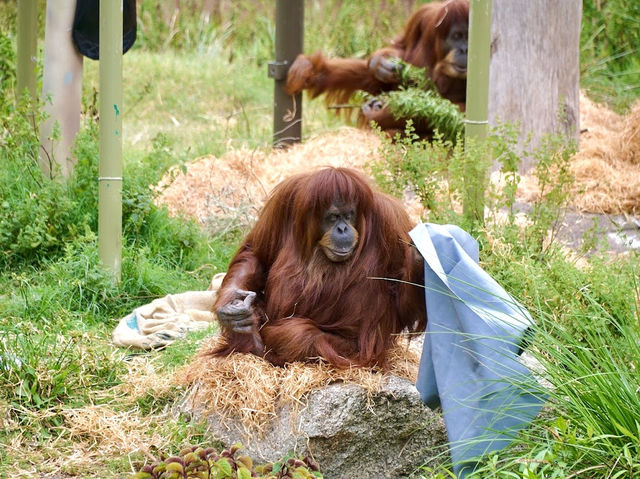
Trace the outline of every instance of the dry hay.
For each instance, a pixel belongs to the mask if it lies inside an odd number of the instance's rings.
[[[154,362],[161,358],[158,356],[154,357],[150,356],[136,356],[128,360],[128,372],[123,378],[121,383],[114,388],[114,392],[120,396],[126,404],[133,404],[143,397],[150,395],[157,398],[170,394],[175,385],[171,374],[162,374],[158,373]]]
[[[65,434],[73,441],[71,445],[58,446],[64,448],[59,458],[48,461],[48,467],[57,471],[90,469],[96,462],[106,458],[121,457],[140,451],[152,461],[157,460],[157,450],[166,451],[171,445],[171,438],[162,435],[160,426],[178,420],[169,408],[156,414],[142,414],[136,402],[149,394],[155,398],[171,393],[177,387],[171,374],[158,374],[154,359],[144,355],[132,358],[128,363],[129,370],[122,383],[105,394],[103,400],[112,399],[113,392],[120,400],[119,405],[126,404],[129,410],[115,409],[108,403],[97,405],[93,404],[79,408],[63,408]]]
[[[380,139],[373,131],[344,127],[336,131],[318,136],[284,150],[262,151],[243,148],[231,150],[220,158],[208,156],[189,162],[184,173],[177,168],[169,172],[156,188],[160,192],[157,202],[166,205],[172,215],[184,213],[205,224],[213,218],[235,218],[243,224],[251,224],[271,189],[285,177],[324,166],[347,166],[362,170],[367,163],[380,159]],[[581,93],[580,103],[581,121],[580,151],[572,158],[571,167],[576,179],[571,204],[579,211],[601,213],[640,213],[640,102],[625,116],[618,115],[605,106],[596,104]],[[524,175],[518,189],[518,198],[531,203],[539,194],[534,176]],[[406,203],[411,217],[418,219],[423,210],[415,204]]]
[[[161,192],[156,202],[167,206],[171,214],[185,213],[204,224],[212,217],[245,216],[249,221],[254,218],[272,188],[288,176],[325,166],[342,166],[360,169],[367,163],[378,157],[377,151],[381,141],[374,132],[348,127],[291,146],[287,149],[277,149],[268,153],[244,148],[231,150],[222,157],[207,156],[196,160],[186,166],[186,173],[174,168],[156,187]]]
[[[303,404],[305,396],[310,392],[336,382],[356,384],[372,394],[381,389],[383,378],[388,374],[404,378],[415,383],[420,356],[420,352],[406,340],[400,341],[398,346],[390,352],[390,364],[388,370],[383,372],[369,368],[336,369],[324,363],[291,363],[283,367],[273,366],[265,360],[252,354],[235,354],[222,358],[212,358],[204,353],[212,348],[218,339],[214,337],[204,344],[200,352],[192,362],[176,373],[175,380],[190,389],[189,400],[193,409],[201,410],[207,415],[213,415],[224,425],[239,423],[249,437],[263,434],[270,421],[274,419],[279,408],[283,406],[292,406],[295,410]]]
[[[619,143],[618,143],[620,159],[629,163],[636,164],[640,164],[640,102],[636,102],[628,115],[624,118],[623,127],[619,135]]]
[[[602,105],[593,102],[582,92],[580,98],[580,124],[582,131],[580,135],[579,151],[570,159],[570,168],[575,181],[571,192],[570,205],[579,212],[618,214],[627,213],[636,214],[640,213],[640,102],[636,103],[627,116],[621,116]],[[539,199],[540,193],[536,177],[532,175],[524,175],[519,183],[517,195],[518,199],[530,203]]]
[[[91,405],[76,409],[68,409],[64,410],[65,424],[68,429],[68,433],[73,440],[76,453],[71,457],[65,461],[78,463],[93,460],[97,457],[109,457],[126,455],[139,451],[152,458],[149,447],[165,450],[170,446],[170,438],[163,436],[156,432],[152,432],[157,425],[165,423],[171,418],[165,414],[156,416],[142,415],[137,410],[116,412],[111,407],[104,405]]]
[[[65,423],[58,429],[60,435],[34,442],[30,436],[22,431],[21,425],[12,419],[9,410],[11,406],[0,401],[0,427],[7,432],[19,432],[11,435],[5,447],[12,455],[30,458],[28,462],[38,464],[38,469],[22,470],[21,465],[15,464],[11,477],[42,477],[36,471],[47,471],[46,477],[94,476],[92,472],[100,462],[140,452],[153,461],[157,460],[157,450],[166,451],[172,444],[170,437],[162,435],[163,427],[170,423],[177,423],[178,419],[170,408],[155,414],[142,413],[136,403],[141,398],[150,395],[156,398],[163,395],[174,394],[176,387],[171,374],[159,374],[154,364],[158,357],[136,356],[127,362],[129,370],[122,383],[110,390],[97,392],[94,398],[102,403],[76,408],[51,409],[40,411],[33,418],[36,423],[62,415]],[[123,405],[128,407],[123,411]]]
[[[622,213],[640,214],[640,102],[636,103],[628,115],[621,117],[604,106],[595,104],[584,95],[581,95],[580,107],[581,113],[581,127],[584,131],[580,138],[580,151],[572,158],[571,168],[576,180],[572,203],[575,208],[584,212],[617,214]]]

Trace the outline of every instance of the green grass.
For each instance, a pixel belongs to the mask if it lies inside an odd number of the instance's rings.
[[[97,126],[95,122],[98,63],[85,60],[82,128],[76,143],[77,174],[67,184],[43,181],[37,165],[38,143],[33,124],[14,103],[15,3],[0,2],[0,336],[0,477],[32,477],[47,474],[76,477],[119,477],[146,459],[142,451],[123,456],[117,449],[104,454],[85,445],[92,437],[72,434],[69,411],[94,405],[142,422],[141,442],[153,450],[156,440],[166,453],[176,453],[185,445],[207,443],[202,424],[191,424],[171,410],[184,393],[177,386],[165,387],[167,377],[189,360],[209,332],[196,333],[160,352],[134,353],[111,346],[111,333],[120,318],[137,306],[169,293],[206,288],[212,275],[225,269],[244,232],[238,229],[212,236],[187,218],[170,218],[166,210],[155,205],[149,188],[171,167],[204,155],[220,156],[233,147],[270,148],[273,86],[265,71],[273,48],[273,2],[246,0],[228,3],[207,23],[192,11],[182,11],[172,26],[164,22],[158,2],[141,1],[138,43],[124,58],[124,182],[122,282],[116,285],[99,264],[97,245]],[[562,203],[562,187],[556,199],[539,204],[532,228],[523,232],[508,224],[487,229],[482,252],[483,267],[527,306],[540,323],[533,350],[546,367],[555,391],[551,397],[551,413],[519,437],[516,445],[487,459],[482,477],[631,477],[638,472],[640,407],[638,398],[639,318],[637,298],[639,261],[635,255],[613,259],[596,251],[580,269],[556,247],[542,247],[539,226],[550,224]],[[609,0],[600,11],[594,1],[586,1],[582,45],[582,81],[593,96],[624,112],[638,96],[637,15],[621,15],[637,7],[633,0]],[[390,0],[382,11],[377,3],[328,1],[308,3],[304,50],[347,56],[362,55],[387,43],[407,17],[406,1]],[[438,160],[443,144],[416,147],[403,144],[400,152],[389,145],[387,166],[397,165],[396,175],[386,187],[394,191],[411,183],[442,219],[459,220],[451,202],[459,192],[443,201],[435,183],[424,183],[425,151],[431,151],[431,175],[445,172]],[[305,137],[333,129],[344,122],[317,101],[304,103]],[[126,391],[132,381],[148,377],[150,387],[139,397]],[[513,198],[504,191],[491,207],[513,205]],[[460,184],[459,165],[448,170],[454,188]],[[87,461],[72,460],[79,451],[88,454]],[[549,187],[564,186],[564,179],[554,178]],[[560,161],[547,153],[542,160]],[[140,374],[139,361],[149,369]],[[605,22],[615,10],[615,21]]]
[[[532,350],[546,370],[546,378],[554,387],[547,391],[550,411],[516,439],[514,446],[490,456],[477,474],[477,478],[490,477],[506,478],[511,477],[541,478],[570,477],[592,478],[613,477],[634,478],[639,472],[640,402],[637,391],[640,384],[637,371],[640,356],[638,303],[634,304],[634,285],[637,293],[637,269],[639,265],[637,259],[632,264],[636,270],[627,272],[627,287],[617,284],[627,294],[626,311],[622,314],[614,313],[608,304],[601,302],[599,289],[611,286],[612,280],[608,279],[608,284],[589,284],[586,277],[581,289],[575,293],[572,311],[561,316],[535,308],[539,330]]]
[[[640,96],[640,32],[640,4],[632,0],[620,0],[601,2],[597,0],[586,0],[583,4],[583,27],[581,33],[581,80],[583,87],[587,89],[592,97],[598,101],[609,105],[619,112],[625,112],[632,102]]]

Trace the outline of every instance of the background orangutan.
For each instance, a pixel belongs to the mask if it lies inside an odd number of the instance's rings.
[[[436,86],[440,95],[456,104],[464,111],[466,96],[469,0],[449,0],[425,4],[415,11],[408,21],[402,34],[388,47],[377,51],[365,59],[325,58],[321,52],[310,55],[299,55],[290,68],[287,76],[286,91],[292,95],[306,89],[314,97],[325,93],[328,102],[345,103],[358,89],[374,95],[399,88],[400,80],[400,66],[398,60],[426,69],[429,76]],[[364,105],[361,112],[367,124],[374,120],[383,129],[403,129],[406,119],[395,119],[383,103],[374,98]]]
[[[413,332],[425,329],[426,317],[423,288],[405,283],[423,284],[423,260],[410,243],[408,232],[413,226],[399,201],[373,189],[362,174],[347,168],[329,168],[289,178],[275,188],[254,226],[231,261],[214,306],[222,329],[222,344],[212,351],[212,355],[223,356],[234,352],[248,352],[264,357],[275,364],[321,358],[338,367],[384,365],[387,352],[394,342],[396,335],[406,328]]]

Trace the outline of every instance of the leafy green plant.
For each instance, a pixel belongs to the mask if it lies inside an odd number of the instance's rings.
[[[3,167],[0,172],[0,249],[4,254],[0,255],[0,266],[8,267],[17,262],[36,262],[46,256],[59,250],[65,239],[74,237],[77,232],[78,217],[67,192],[67,186],[59,182],[48,181],[42,176],[38,157],[39,143],[36,125],[39,119],[28,104],[19,103],[18,108],[8,104],[0,104],[2,110],[0,154],[3,159]]]
[[[10,93],[13,88],[15,80],[16,59],[14,50],[11,41],[5,32],[4,29],[0,28],[0,104],[12,100]]]
[[[67,182],[50,180],[43,177],[40,170],[38,157],[39,141],[34,125],[37,120],[26,114],[28,106],[14,110],[5,105],[8,114],[2,121],[5,142],[0,147],[4,159],[0,177],[0,248],[5,254],[0,255],[0,266],[10,267],[14,265],[39,263],[45,258],[51,259],[64,253],[65,244],[82,239],[88,230],[97,232],[98,195],[95,180],[98,175],[98,127],[96,122],[89,120],[76,139],[75,154],[77,161],[72,177]],[[166,210],[153,203],[156,193],[148,186],[157,181],[170,162],[171,153],[162,137],[154,143],[154,150],[139,163],[125,169],[125,180],[123,186],[123,219],[124,243],[132,242],[150,248],[151,253],[171,259],[174,263],[184,261],[194,269],[208,253],[203,234],[193,221],[170,218]]]
[[[461,217],[457,208],[460,204],[463,185],[463,181],[460,175],[464,153],[462,142],[453,143],[436,133],[434,141],[420,140],[414,131],[410,120],[403,135],[398,134],[393,140],[381,134],[382,145],[381,150],[382,162],[367,165],[379,186],[386,191],[399,197],[407,190],[415,194],[428,211],[429,218],[434,221],[442,221],[461,222]]]
[[[519,130],[515,124],[503,124],[496,127],[489,137],[491,155],[496,165],[500,165],[500,173],[503,179],[501,187],[495,188],[490,184],[486,192],[486,201],[490,215],[494,218],[499,210],[507,210],[507,228],[511,229],[515,228],[517,186],[520,182],[519,167],[521,163],[521,155],[519,151]]]
[[[133,475],[131,479],[179,479],[183,478],[220,479],[228,478],[247,479],[254,477],[260,477],[266,479],[319,479],[323,477],[317,464],[309,457],[298,459],[292,456],[287,456],[278,462],[254,466],[251,457],[237,454],[243,446],[237,444],[219,453],[213,448],[204,448],[195,446],[182,449],[177,456],[173,456],[161,461],[145,466],[137,473]]]
[[[533,202],[532,209],[528,216],[531,221],[531,226],[527,227],[525,235],[529,243],[534,246],[537,250],[542,251],[545,246],[545,239],[550,233],[552,242],[556,235],[563,209],[567,206],[568,194],[574,180],[570,168],[571,157],[576,150],[575,145],[571,143],[567,145],[566,139],[560,136],[548,135],[542,138],[540,146],[531,153],[534,159],[535,165],[534,175],[537,180],[539,192],[537,199]]]
[[[441,97],[436,86],[428,76],[425,68],[420,68],[398,60],[398,67],[400,74],[400,89],[382,93],[377,98],[388,107],[395,118],[403,118],[412,120],[412,124],[424,125],[422,129],[431,129],[437,132],[440,138],[455,143],[463,133],[463,115],[457,106],[450,101]]]
[[[391,112],[395,118],[410,118],[415,122],[425,123],[431,128],[437,131],[444,139],[455,142],[462,133],[464,127],[462,114],[456,105],[440,96],[438,92],[430,89],[426,90],[418,88],[413,87],[392,91],[381,96],[382,100],[388,103]]]
[[[464,227],[474,228],[462,214],[463,203],[472,199],[464,196],[471,191],[479,191],[488,217],[496,219],[504,209],[507,213],[507,223],[505,227],[513,241],[525,241],[530,252],[543,252],[555,239],[573,181],[569,165],[575,146],[560,135],[548,135],[542,138],[538,147],[530,149],[528,141],[519,147],[517,127],[510,125],[504,125],[492,132],[484,146],[465,144],[461,141],[453,141],[437,133],[431,142],[417,137],[410,121],[404,135],[396,135],[393,141],[382,135],[381,161],[369,167],[377,183],[388,192],[400,196],[408,192],[416,195],[428,212],[428,221],[456,223]],[[529,222],[523,229],[516,225],[516,192],[520,177],[518,173],[521,157],[532,157],[536,166],[532,173],[537,181],[539,193],[526,214]],[[500,167],[500,172],[505,181],[499,186],[489,185],[486,173],[493,158]]]

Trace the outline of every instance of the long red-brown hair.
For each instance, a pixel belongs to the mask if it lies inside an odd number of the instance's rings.
[[[346,168],[327,168],[291,177],[276,187],[264,207],[257,222],[232,261],[216,307],[234,298],[233,289],[246,289],[249,284],[258,289],[257,305],[262,309],[257,316],[256,333],[264,337],[265,356],[277,364],[320,355],[337,365],[383,365],[397,334],[406,328],[412,331],[425,329],[424,291],[406,283],[423,281],[422,262],[416,259],[408,234],[412,224],[399,201],[376,190],[362,173]],[[318,245],[322,235],[320,222],[327,209],[336,202],[353,205],[357,213],[355,225],[359,238],[357,248],[348,260],[338,263],[330,261]],[[213,353],[218,355],[243,350],[258,353],[246,335],[223,332],[226,344]]]
[[[441,58],[437,57],[443,50],[440,44],[446,37],[452,25],[462,22],[468,22],[469,6],[468,0],[450,0],[442,3],[438,2],[425,4],[415,11],[409,19],[401,36],[393,42],[393,46],[397,48],[403,52],[403,60],[414,65],[431,69]]]

